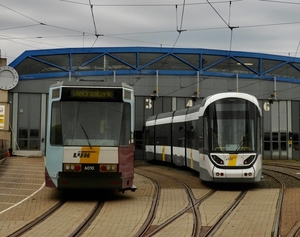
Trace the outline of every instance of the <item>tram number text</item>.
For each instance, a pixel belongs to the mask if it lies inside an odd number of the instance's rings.
[[[82,171],[85,172],[97,172],[97,169],[95,165],[82,165]]]

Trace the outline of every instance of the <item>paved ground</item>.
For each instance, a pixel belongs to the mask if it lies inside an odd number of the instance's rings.
[[[54,189],[44,187],[44,158],[9,157],[5,162],[0,165],[0,177],[2,177],[0,184],[0,236],[3,237],[31,221],[57,203],[60,198],[59,192]],[[272,227],[279,189],[259,189],[257,190],[251,190],[242,202],[236,209],[233,214],[224,224],[215,236],[271,236],[269,231]],[[122,207],[126,208],[126,213],[129,223],[134,223],[137,219],[144,220],[148,210],[154,190],[153,186],[147,180],[143,179],[137,175],[135,180],[139,183],[138,190],[134,193],[125,193],[128,198],[122,203]],[[300,220],[300,204],[299,200],[300,192],[300,188],[295,188],[291,189],[287,189],[283,206],[281,229],[282,237],[287,236],[292,226]],[[184,230],[185,225],[190,227],[191,215],[187,214],[186,216],[178,220],[176,226],[184,232],[172,232],[174,229],[165,230],[164,234],[168,234],[173,237],[180,236],[189,236],[189,229]],[[210,215],[214,212],[213,208],[216,208],[217,200],[215,203],[210,199],[211,204],[207,203],[200,204],[200,212],[206,213],[207,218],[205,219],[202,214],[202,224],[207,223],[213,219]],[[116,222],[116,218],[117,214],[104,215],[104,211],[94,223],[110,223],[109,217],[113,218],[112,222]],[[118,209],[118,203],[114,201],[107,203],[105,207],[108,210]],[[194,182],[193,191],[196,197],[198,192],[202,193],[207,190],[197,188],[198,182]],[[232,199],[235,193],[228,193],[224,192],[224,198]],[[167,195],[171,203],[176,194],[171,189],[171,195]],[[240,225],[240,221],[246,219],[250,225]],[[85,236],[97,236],[97,230],[92,234],[87,232]],[[116,236],[123,236],[121,231],[123,227],[119,227],[120,232],[115,232]],[[267,229],[259,228],[259,226],[267,226]],[[102,228],[100,233],[104,233],[106,228]],[[184,179],[188,179],[189,175],[184,175]],[[133,233],[128,229],[129,236]],[[141,226],[141,221],[135,230]],[[136,198],[136,202],[129,202]],[[169,202],[169,209],[173,205]],[[254,229],[261,232],[253,232]]]

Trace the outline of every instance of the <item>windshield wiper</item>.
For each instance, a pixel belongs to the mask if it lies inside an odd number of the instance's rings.
[[[247,140],[245,139],[247,139],[246,136],[246,135],[242,137],[242,140],[239,144],[236,150],[237,151],[238,151],[245,145]]]
[[[91,150],[92,148],[92,147],[90,143],[88,135],[82,124],[80,123],[82,129],[85,135],[90,148]]]

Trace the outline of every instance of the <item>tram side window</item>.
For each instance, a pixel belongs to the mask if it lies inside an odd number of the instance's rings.
[[[187,129],[188,127],[187,134],[187,147],[190,148],[197,150],[199,150],[199,121],[197,120],[192,120],[194,121],[189,121],[188,124]]]
[[[203,153],[204,140],[203,131],[204,133],[203,121],[203,117],[200,117],[199,120],[199,124],[198,122],[199,128],[199,132],[198,136],[199,142],[199,152],[202,153]]]
[[[177,123],[173,124],[173,138],[174,138],[173,142],[174,146],[181,147],[185,147],[185,125],[182,121],[182,123]]]
[[[204,121],[203,136],[203,151],[208,153],[209,149],[208,140],[209,142],[209,135],[207,134],[209,134],[208,130],[209,132],[208,118],[206,117],[204,117]]]
[[[199,150],[199,144],[200,146],[199,141],[200,131],[199,120],[195,120],[194,122],[193,120],[194,132],[194,143],[193,147],[195,150]]]
[[[194,146],[194,129],[193,125],[191,121],[189,121],[186,123],[187,129],[187,147],[189,148],[193,148]]]
[[[160,145],[165,145],[170,146],[171,144],[171,124],[163,124],[161,125],[157,125],[156,128],[156,143]]]
[[[145,141],[146,145],[154,145],[154,126],[150,126],[152,127],[147,127],[147,129],[145,131],[145,139],[146,139]]]
[[[62,133],[61,114],[60,111],[60,107],[58,102],[54,102],[52,105],[52,111],[51,124],[50,139],[50,143],[53,145],[61,145],[63,144]]]

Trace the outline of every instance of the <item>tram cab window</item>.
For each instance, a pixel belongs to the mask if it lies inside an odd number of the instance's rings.
[[[53,102],[52,109],[50,144],[55,145],[98,146],[108,146],[129,145],[131,137],[131,125],[130,114],[131,116],[130,106],[128,103],[110,102],[90,102],[68,101]]]
[[[218,101],[210,105],[207,110],[207,114],[209,126],[210,140],[211,149],[216,152],[242,152],[242,151],[246,152],[255,151],[257,144],[255,140],[258,128],[257,129],[256,119],[259,114],[256,109],[255,105],[250,102],[244,100],[238,99],[228,99],[226,100]]]

